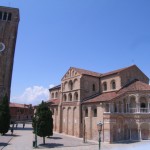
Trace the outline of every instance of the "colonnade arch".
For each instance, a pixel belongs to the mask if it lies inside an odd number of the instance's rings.
[[[63,84],[63,91],[69,91],[74,90],[79,88],[78,85],[78,79],[77,78],[67,81],[66,80]]]
[[[141,139],[144,140],[149,140],[150,138],[150,124],[148,123],[143,123],[140,125],[141,135]]]
[[[74,92],[68,93],[63,94],[63,101],[78,101],[79,100],[79,96],[78,91]]]
[[[62,120],[63,118],[62,122],[63,120],[62,132],[63,132],[70,135],[78,136],[78,121],[79,123],[78,117],[77,108],[75,105],[74,107],[70,106],[69,107],[67,106],[66,108],[66,106],[62,108]]]
[[[138,94],[131,94],[133,95],[126,96],[121,99],[116,100],[106,103],[105,103],[104,107],[105,105],[105,112],[114,113],[150,113],[150,97],[149,99],[147,95],[145,95],[140,97]]]

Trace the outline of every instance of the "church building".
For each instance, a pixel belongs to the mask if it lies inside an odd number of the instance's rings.
[[[78,137],[82,137],[85,135],[87,139],[98,140],[97,123],[101,121],[103,124],[101,136],[102,141],[109,142],[115,142],[128,140],[135,141],[146,140],[150,139],[150,91],[149,78],[135,65],[134,65],[106,73],[99,73],[82,69],[71,67],[69,69],[62,78],[61,84],[50,89],[49,90],[50,94],[50,98],[47,102],[49,106],[53,113],[54,127],[54,131]]]

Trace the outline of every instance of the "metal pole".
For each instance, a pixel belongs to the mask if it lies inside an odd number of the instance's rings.
[[[100,150],[100,131],[98,131],[99,133],[99,150]]]
[[[37,123],[36,121],[36,125],[35,138],[35,148],[37,148]]]
[[[101,146],[101,135],[100,137],[101,131],[99,131],[99,150],[100,150]]]

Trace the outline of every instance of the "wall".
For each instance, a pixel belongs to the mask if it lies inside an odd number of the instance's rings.
[[[103,92],[107,92],[111,91],[118,90],[121,88],[121,81],[120,77],[116,74],[115,75],[111,75],[104,77],[101,78],[101,88]],[[116,84],[116,89],[112,89],[111,86],[111,81],[114,80]],[[106,82],[107,84],[107,91],[104,91],[103,87],[103,83]]]
[[[149,84],[149,80],[147,76],[138,68],[135,66],[130,68],[126,70],[125,70],[120,73],[121,81],[121,86],[123,86],[128,83],[134,79],[137,79],[145,83]]]
[[[102,115],[104,111],[103,107],[101,106],[103,105],[97,104],[87,104],[89,105],[84,105],[82,110],[83,112],[83,121],[85,118],[85,126],[86,138],[89,139],[96,140],[96,141],[98,140],[98,136],[97,123],[101,122],[99,121],[103,122],[103,115]],[[93,111],[95,107],[96,109],[97,107],[97,117],[94,117]],[[85,117],[85,109],[88,108],[88,117]],[[101,138],[103,141],[103,134],[101,134]]]
[[[80,110],[79,111],[80,107],[78,106],[63,106],[62,109],[62,132],[64,133],[78,137],[80,137],[80,118],[79,114]]]
[[[50,90],[49,100],[50,99],[61,99],[61,89],[59,87],[58,89]],[[56,92],[58,95],[56,97]],[[55,96],[52,96],[53,95]]]
[[[97,93],[100,93],[100,88],[99,81],[100,83],[99,78],[91,76],[83,75],[81,79],[80,88],[81,88],[81,92],[80,97],[82,101],[83,99],[93,95]],[[95,91],[93,91],[93,86],[92,88],[93,84],[95,84]]]

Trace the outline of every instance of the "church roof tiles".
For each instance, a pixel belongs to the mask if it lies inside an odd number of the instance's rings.
[[[101,73],[99,73],[87,70],[73,67],[70,68],[73,69],[79,73],[81,74],[93,76],[100,77]]]
[[[9,103],[9,107],[13,107],[22,108],[28,108],[33,106],[30,104],[29,105],[25,104],[13,103]]]
[[[51,99],[46,102],[52,105],[58,105],[60,103],[60,99]]]
[[[134,67],[136,67],[136,65],[132,65],[124,68],[119,69],[109,72],[102,74],[101,77],[105,77],[106,76],[115,74],[120,73],[120,72],[128,69]]]

